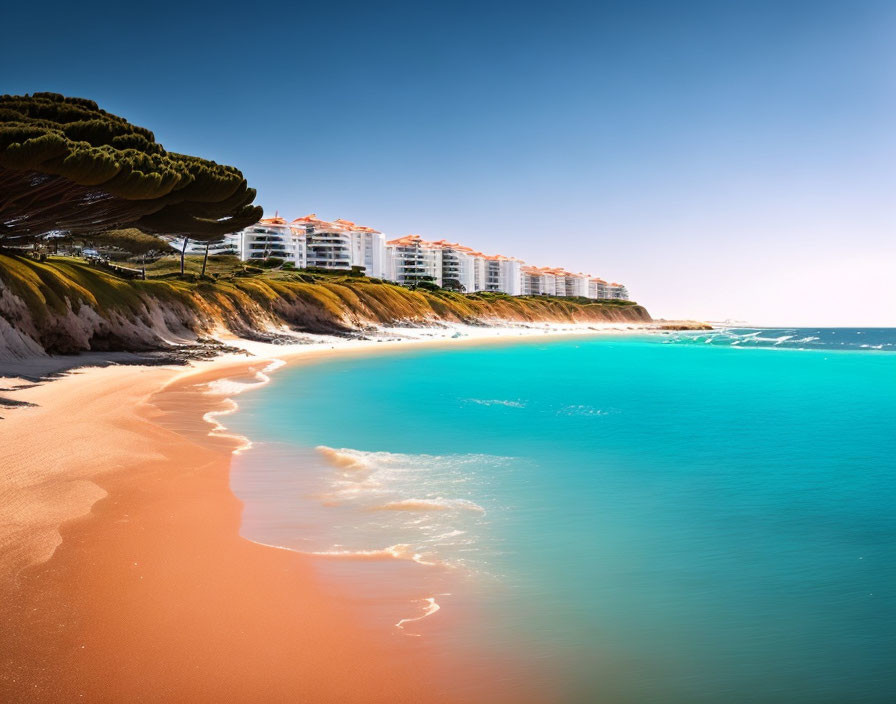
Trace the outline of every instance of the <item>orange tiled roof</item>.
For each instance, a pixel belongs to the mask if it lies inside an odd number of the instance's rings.
[[[330,225],[331,223],[322,220],[317,217],[313,212],[312,214],[297,218],[291,222],[296,223],[305,224],[326,225]]]
[[[417,245],[425,246],[431,244],[428,242],[423,240],[420,235],[411,234],[387,242],[388,245],[406,246]]]

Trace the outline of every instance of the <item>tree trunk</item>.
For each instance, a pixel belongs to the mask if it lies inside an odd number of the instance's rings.
[[[206,268],[209,255],[210,242],[207,242],[206,245],[201,272],[201,276],[204,277],[206,272]]]
[[[188,244],[189,238],[185,236],[181,252],[180,265],[180,275],[184,277],[185,269],[185,252]]]

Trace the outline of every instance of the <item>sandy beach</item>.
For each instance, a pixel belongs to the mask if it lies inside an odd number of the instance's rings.
[[[547,326],[536,328],[421,329],[396,331],[381,341],[326,340],[320,344],[283,347],[245,344],[252,357],[232,354],[188,367],[112,367],[80,370],[51,382],[21,388],[5,395],[30,404],[4,412],[0,536],[0,700],[13,702],[86,701],[382,702],[469,701],[471,685],[484,701],[501,701],[501,687],[484,680],[460,687],[448,664],[428,656],[426,638],[406,638],[364,627],[364,609],[318,578],[313,557],[259,545],[239,537],[241,505],[229,488],[230,457],[247,439],[231,436],[218,425],[222,414],[232,410],[240,384],[264,383],[274,360],[307,364],[317,359],[437,345],[512,343],[522,337],[632,333],[631,326]]]

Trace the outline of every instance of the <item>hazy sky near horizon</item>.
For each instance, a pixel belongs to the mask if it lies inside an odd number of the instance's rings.
[[[0,53],[0,92],[52,91],[95,99],[101,107],[151,129],[166,148],[234,164],[247,176],[267,214],[350,219],[396,236],[408,233],[460,241],[480,249],[622,281],[655,317],[729,318],[759,324],[896,325],[896,2],[825,2],[455,2],[429,6],[424,3],[155,3],[150,6],[87,2],[20,4],[3,9],[7,30]]]

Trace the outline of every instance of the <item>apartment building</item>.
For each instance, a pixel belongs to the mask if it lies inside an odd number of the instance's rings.
[[[388,266],[387,278],[402,285],[413,285],[422,281],[429,281],[439,286],[442,286],[442,249],[424,240],[418,235],[408,235],[387,242],[386,246]]]
[[[471,248],[454,243],[450,243],[443,239],[430,243],[441,250],[441,268],[442,286],[464,292],[475,292],[475,267],[477,256],[483,256],[479,253],[474,252]]]
[[[511,295],[537,295],[581,297],[596,299],[629,299],[625,286],[581,273],[573,273],[560,268],[530,266],[518,259],[502,255],[486,255],[469,247],[444,240],[427,241],[418,235],[409,235],[387,241],[383,232],[341,218],[329,223],[311,214],[288,222],[278,216],[267,218],[232,237],[243,260],[278,256],[300,268],[309,267],[342,270],[360,266],[368,276],[387,279],[403,285],[414,285],[422,281],[466,292],[502,292]]]
[[[594,299],[605,299],[609,298],[607,290],[608,283],[604,280],[599,278],[591,278],[588,283],[588,288],[589,290],[588,297]]]
[[[208,242],[191,239],[187,239],[185,255],[204,255],[206,251],[207,244],[209,255],[232,255],[239,256],[241,251],[242,241],[240,233],[226,234],[219,240]],[[172,247],[179,252],[184,250],[184,238],[174,238],[169,242]]]
[[[521,295],[522,291],[521,284],[521,270],[522,264],[520,260],[502,255],[483,256],[482,287],[477,289],[482,291],[501,292],[511,295]]]
[[[607,289],[608,293],[607,298],[621,300],[629,300],[629,295],[625,286],[615,282],[608,285]]]
[[[305,266],[311,268],[342,269],[350,269],[352,265],[352,245],[351,236],[349,232],[337,224],[321,220],[314,213],[292,220],[292,226],[301,234],[305,255]]]
[[[278,257],[299,267],[305,267],[305,250],[299,232],[282,217],[276,216],[263,219],[258,223],[242,230],[239,234],[240,243],[240,256],[242,260],[259,259],[266,259],[270,257]]]

